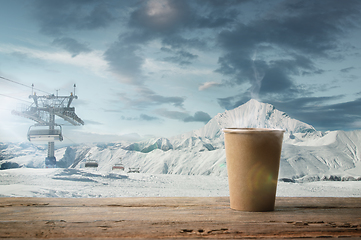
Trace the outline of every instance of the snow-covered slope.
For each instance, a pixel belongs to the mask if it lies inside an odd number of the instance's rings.
[[[320,132],[310,125],[291,118],[287,114],[276,109],[272,105],[251,100],[238,108],[218,114],[206,124],[203,128],[167,139],[161,138],[134,143],[111,143],[75,146],[59,149],[55,152],[60,167],[83,168],[86,160],[93,159],[99,163],[99,170],[110,171],[115,164],[120,163],[129,168],[139,168],[141,172],[152,173],[196,175],[209,175],[226,176],[226,163],[222,128],[231,127],[253,127],[285,129],[284,141],[281,159],[280,178],[290,181],[335,180],[361,180],[361,163],[360,159],[361,139],[361,131],[346,132],[342,131]],[[36,146],[24,148],[13,155],[12,149],[21,148],[20,145],[9,146],[2,144],[2,163],[11,161],[23,165],[31,167],[43,167],[43,161],[46,153],[46,149],[37,149]],[[25,163],[27,158],[30,163]]]

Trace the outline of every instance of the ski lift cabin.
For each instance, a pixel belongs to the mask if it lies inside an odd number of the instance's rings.
[[[60,125],[54,126],[55,129],[53,129],[43,128],[49,126],[40,126],[34,125],[29,128],[27,136],[29,141],[45,141],[50,142],[59,141],[63,141],[62,128]]]
[[[97,168],[98,167],[98,163],[94,160],[89,160],[85,163],[85,167],[88,168]]]
[[[120,170],[124,171],[124,166],[121,164],[115,164],[112,168],[112,170]]]
[[[128,173],[140,173],[140,169],[138,168],[129,168]]]

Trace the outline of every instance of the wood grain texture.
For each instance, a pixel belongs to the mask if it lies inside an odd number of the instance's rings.
[[[229,208],[229,197],[196,198],[192,197],[181,197],[179,198],[89,198],[85,199],[41,198],[0,198],[0,238],[7,238],[147,238],[246,238],[269,238],[348,237],[361,238],[361,198],[276,198],[276,211],[268,212],[248,212],[236,211]]]

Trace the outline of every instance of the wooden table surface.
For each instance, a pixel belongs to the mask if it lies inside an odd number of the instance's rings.
[[[361,238],[361,198],[276,198],[276,210],[272,212],[242,212],[229,209],[229,197],[211,197],[207,198],[189,197],[176,198],[51,198],[0,198],[0,238],[7,238],[158,238],[257,238],[285,238],[330,237]]]

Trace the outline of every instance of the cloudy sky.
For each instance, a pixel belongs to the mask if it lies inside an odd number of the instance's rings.
[[[64,126],[65,141],[75,142],[146,138],[152,136],[168,137],[200,128],[216,114],[243,104],[252,98],[271,104],[295,118],[312,125],[320,131],[361,129],[361,0],[320,0],[316,1],[280,0],[267,1],[255,0],[64,0],[0,0],[0,128],[0,141],[26,141],[27,128],[34,122],[11,114],[11,110],[30,104],[31,84],[35,86],[38,95],[52,94],[69,95],[75,82],[78,99],[73,102],[77,113],[84,121],[86,125],[79,127]]]

